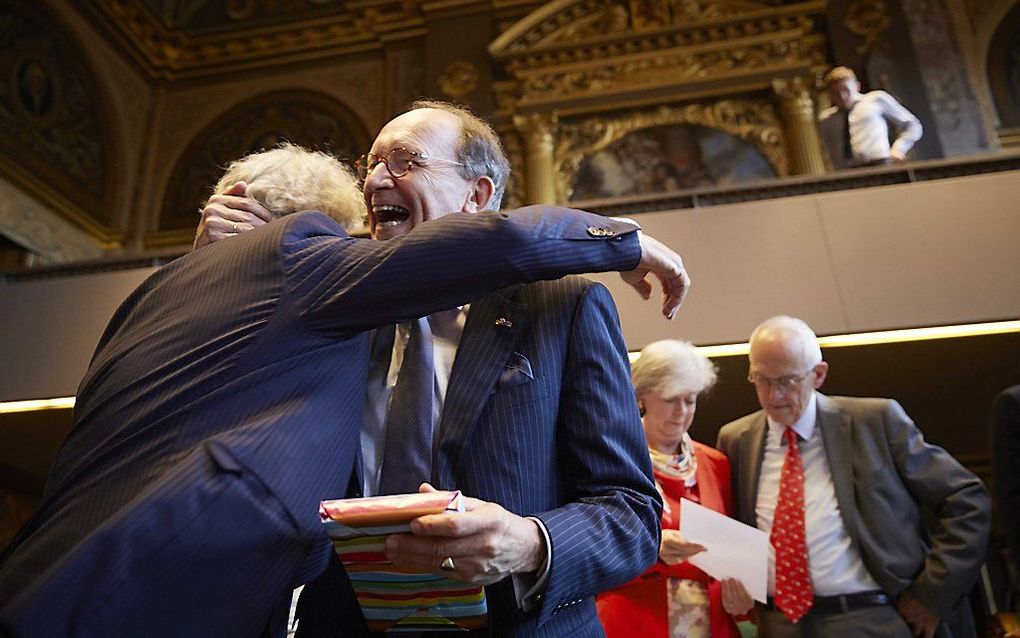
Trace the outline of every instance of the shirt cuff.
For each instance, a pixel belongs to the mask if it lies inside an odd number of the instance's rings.
[[[534,610],[540,601],[548,581],[549,572],[551,565],[551,538],[545,525],[539,518],[529,516],[525,518],[534,522],[540,531],[545,548],[545,556],[539,569],[534,573],[512,574],[512,579],[516,601],[519,609],[525,612],[530,612]]]
[[[639,223],[631,219],[622,217],[614,217],[616,216],[608,218],[614,221],[632,226],[636,230],[641,230],[641,227]]]

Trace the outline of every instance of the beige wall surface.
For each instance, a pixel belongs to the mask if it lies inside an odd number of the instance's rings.
[[[1015,172],[990,175],[636,216],[646,231],[681,251],[694,280],[691,294],[673,323],[660,316],[657,301],[645,303],[614,274],[595,276],[609,285],[618,303],[627,344],[635,350],[656,339],[681,338],[704,344],[743,342],[758,321],[782,312],[804,318],[821,334],[995,320],[1020,317],[1020,180]],[[0,284],[0,316],[5,320],[0,336],[0,401],[73,395],[105,325],[119,302],[153,270],[142,269]]]
[[[146,268],[72,277],[0,283],[0,315],[3,319],[3,328],[0,332],[0,401],[74,396],[105,326],[123,299],[155,269]]]
[[[643,214],[635,217],[649,233],[680,251],[693,278],[690,296],[673,323],[660,318],[656,303],[645,303],[614,275],[593,275],[610,287],[618,304],[628,348],[637,349],[654,340],[679,337],[702,345],[745,341],[756,324],[774,314],[791,314],[807,320],[820,335],[995,320],[1020,317],[1020,180],[1016,171],[995,174],[738,204],[701,209]]]

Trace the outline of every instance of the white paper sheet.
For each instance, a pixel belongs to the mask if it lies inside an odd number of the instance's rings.
[[[702,545],[707,549],[688,559],[690,563],[717,579],[734,578],[740,580],[752,597],[761,602],[766,602],[767,590],[768,535],[762,531],[742,523],[687,499],[681,499],[680,532],[685,541]]]

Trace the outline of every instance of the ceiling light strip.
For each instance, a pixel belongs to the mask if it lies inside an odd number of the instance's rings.
[[[824,336],[817,339],[823,348],[845,347],[979,336],[1020,332],[1020,320],[906,329]],[[6,414],[51,409],[71,409],[75,403],[75,396],[48,399],[0,402],[0,414]],[[710,358],[745,355],[749,352],[749,343],[739,343],[697,347],[698,351]],[[632,362],[638,358],[639,352],[628,353]]]

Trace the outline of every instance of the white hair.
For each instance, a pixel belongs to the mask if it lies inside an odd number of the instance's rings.
[[[779,315],[767,319],[757,326],[751,335],[750,342],[752,347],[757,341],[765,339],[780,340],[793,351],[797,347],[800,351],[801,361],[806,366],[815,366],[822,362],[821,350],[814,332],[803,320],[785,315]]]
[[[667,397],[688,393],[699,394],[709,389],[716,382],[717,376],[715,365],[695,348],[691,343],[677,340],[662,340],[648,344],[642,349],[639,359],[632,365],[632,380],[636,393],[655,392]]]
[[[347,229],[365,217],[366,209],[363,196],[353,173],[338,159],[326,153],[308,150],[293,144],[285,143],[272,150],[252,154],[230,163],[226,171],[214,188],[214,194],[220,194],[241,180],[247,183],[246,195],[258,201],[277,217],[304,210],[316,210],[326,213]]]

